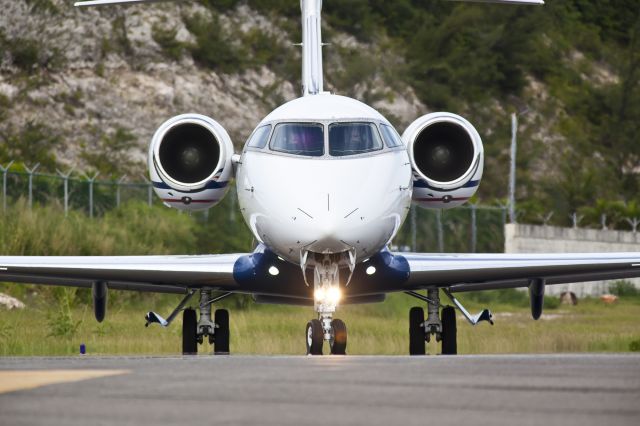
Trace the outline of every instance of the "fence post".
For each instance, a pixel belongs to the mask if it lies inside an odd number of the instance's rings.
[[[124,174],[116,183],[116,207],[119,208],[121,203],[121,186],[128,175]]]
[[[60,171],[56,169],[56,172],[61,176],[63,180],[64,192],[64,207],[65,217],[69,216],[68,215],[68,203],[69,199],[68,188],[68,181],[74,169],[74,167],[73,167],[65,174]]]
[[[96,172],[92,177],[87,176],[89,175],[84,174],[84,175],[87,180],[89,184],[89,208],[90,218],[93,218],[94,208],[93,192],[95,179],[97,178],[100,173]]]
[[[231,223],[235,223],[236,219],[236,197],[237,195],[235,189],[235,185],[232,185],[232,186],[229,192],[231,197],[230,202],[230,214],[229,218]]]
[[[30,211],[32,209],[33,193],[33,175],[40,165],[40,163],[38,163],[31,169],[30,169],[25,166],[25,170],[26,170],[29,176],[28,181],[28,203]]]
[[[3,212],[6,212],[7,206],[7,173],[14,161],[13,160],[8,163],[6,167],[0,166],[0,170],[2,170],[3,176]]]
[[[143,179],[147,184],[147,198],[148,206],[150,207],[152,206],[153,198],[153,189],[151,181],[143,174],[141,176]]]
[[[437,209],[436,211],[437,227],[438,252],[443,253],[444,251],[444,235],[442,219],[442,209]]]
[[[411,246],[412,252],[416,252],[417,250],[417,208],[414,204],[410,209],[411,231]]]
[[[570,217],[572,221],[572,225],[573,229],[577,229],[579,225],[579,224],[583,218],[583,215],[579,215],[575,212],[568,217]]]
[[[477,249],[477,204],[470,204],[471,214],[471,253],[476,253]]]
[[[634,217],[633,219],[626,218],[625,220],[629,223],[632,228],[633,233],[635,233],[637,232],[637,228],[640,223],[640,221],[639,219]]]

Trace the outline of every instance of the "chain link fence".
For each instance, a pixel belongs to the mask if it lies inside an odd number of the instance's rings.
[[[89,175],[68,171],[55,174],[39,173],[36,166],[23,172],[10,171],[4,166],[0,171],[2,175],[2,207],[4,211],[20,198],[27,200],[27,206],[57,204],[67,212],[71,210],[83,211],[90,217],[99,217],[109,210],[115,209],[130,201],[141,201],[150,205],[160,205],[161,201],[154,195],[151,183],[142,175],[138,181],[131,181],[125,176],[118,179],[100,179],[100,175]],[[504,247],[504,226],[507,216],[507,208],[471,205],[451,210],[426,210],[412,206],[408,219],[393,242],[394,246],[403,251],[436,252],[502,252]],[[207,222],[224,217],[233,223],[242,221],[237,205],[233,184],[229,194],[223,202],[211,211],[192,213]]]

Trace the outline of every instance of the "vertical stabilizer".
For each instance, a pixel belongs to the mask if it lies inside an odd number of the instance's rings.
[[[323,92],[323,74],[322,51],[321,28],[321,18],[322,0],[301,0],[302,22],[302,86],[303,96],[319,94]]]

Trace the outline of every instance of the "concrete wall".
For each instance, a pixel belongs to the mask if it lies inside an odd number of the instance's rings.
[[[507,224],[505,228],[505,253],[568,253],[591,252],[640,252],[640,232],[635,233],[631,232],[607,230],[563,228],[550,226]],[[607,292],[609,284],[613,281],[598,281],[594,282],[547,286],[547,294],[558,294],[566,290],[572,291],[580,297],[586,295],[599,295]],[[640,289],[640,279],[632,279],[633,283]]]

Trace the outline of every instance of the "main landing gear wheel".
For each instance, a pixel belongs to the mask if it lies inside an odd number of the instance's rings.
[[[306,331],[306,335],[307,355],[322,355],[323,344],[324,340],[324,331],[321,322],[317,319],[313,319],[307,323]],[[346,347],[346,340],[345,345]]]
[[[420,307],[411,307],[409,315],[409,351],[410,355],[426,355],[425,344],[425,332],[423,324],[424,322],[424,310]]]
[[[227,309],[219,309],[215,311],[214,321],[216,325],[216,329],[213,338],[214,350],[214,354],[219,355],[228,355],[230,351],[229,348],[230,338],[229,313]]]
[[[442,355],[453,355],[457,354],[457,336],[456,319],[455,308],[451,306],[447,306],[442,309],[441,317],[442,325]]]
[[[346,355],[347,335],[347,329],[345,324],[342,320],[338,319],[331,320],[331,337],[329,342],[330,344],[331,354],[336,355]]]
[[[185,309],[183,312],[182,337],[182,349],[183,355],[197,355],[197,322],[196,311],[193,309]]]

